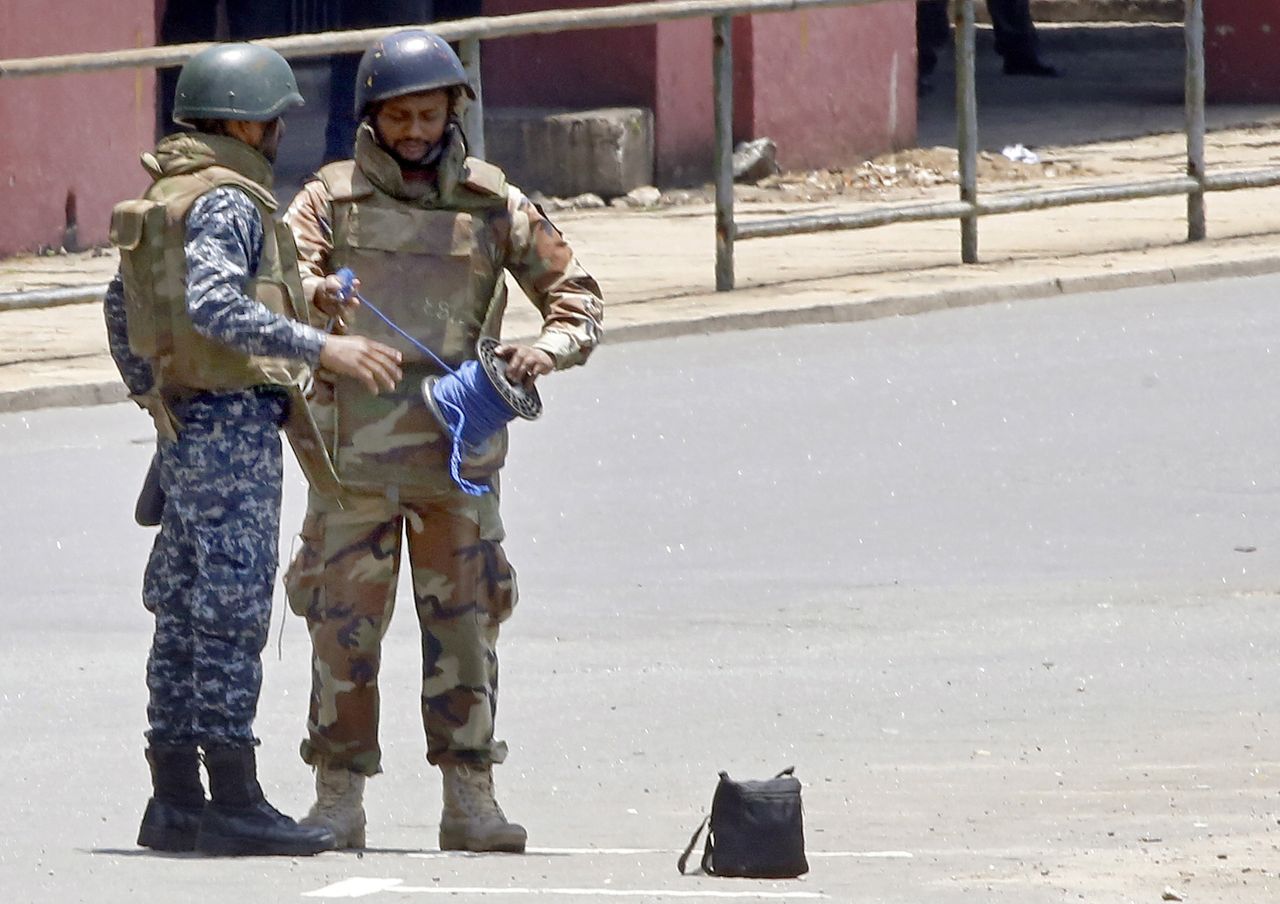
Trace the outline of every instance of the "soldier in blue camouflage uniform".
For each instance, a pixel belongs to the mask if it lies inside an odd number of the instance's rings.
[[[121,269],[109,286],[104,305],[111,352],[134,399],[154,415],[159,433],[159,480],[165,499],[159,531],[145,573],[142,599],[157,621],[147,669],[149,745],[153,790],[139,833],[139,845],[168,851],[195,850],[211,854],[312,854],[334,846],[331,832],[295,823],[268,804],[256,779],[254,720],[262,675],[260,655],[267,638],[277,558],[282,469],[279,429],[284,424],[310,477],[302,404],[291,405],[309,369],[320,364],[364,382],[373,393],[399,379],[398,352],[375,342],[328,336],[311,326],[296,275],[296,251],[287,230],[272,221],[271,169],[286,109],[303,103],[289,65],[265,47],[217,45],[191,59],[179,77],[174,119],[196,130],[168,137],[142,161],[154,182],[143,198],[116,206],[111,235],[121,250]],[[202,749],[212,800],[206,801],[199,771]]]

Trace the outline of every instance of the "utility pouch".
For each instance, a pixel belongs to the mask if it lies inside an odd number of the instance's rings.
[[[134,519],[138,525],[146,527],[158,526],[161,522],[166,496],[160,484],[160,456],[158,450],[153,456],[144,480],[143,486],[135,505]]]
[[[113,245],[119,249],[127,318],[129,345],[134,354],[149,360],[154,360],[170,353],[173,347],[171,312],[161,301],[165,250],[166,206],[162,203],[144,199],[136,199],[118,203],[112,211],[109,237]],[[185,273],[185,261],[176,273]]]
[[[794,776],[794,767],[788,767],[772,779],[740,782],[732,780],[726,772],[720,772],[709,815],[694,834],[678,862],[678,870],[685,875],[686,863],[704,828],[708,831],[700,867],[708,875],[755,878],[795,878],[809,871],[804,849],[801,783]]]

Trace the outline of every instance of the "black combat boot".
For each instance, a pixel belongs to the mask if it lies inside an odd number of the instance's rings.
[[[207,802],[199,773],[199,761],[196,747],[152,745],[145,752],[152,776],[153,794],[144,812],[137,840],[140,846],[167,852],[185,852],[194,850],[199,824]]]
[[[194,849],[201,854],[228,856],[274,855],[304,856],[335,848],[335,838],[328,828],[317,826],[300,826],[294,820],[278,811],[267,802],[256,777],[255,750],[251,747],[215,747],[205,749],[204,760],[209,779],[211,801],[203,812]]]

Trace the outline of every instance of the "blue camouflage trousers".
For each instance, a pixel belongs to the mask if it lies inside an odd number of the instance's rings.
[[[161,485],[166,497],[160,527],[146,569],[143,585],[143,603],[155,616],[155,632],[147,666],[149,741],[154,745],[246,746],[256,743],[252,730],[262,678],[261,653],[267,641],[278,555],[282,465],[279,429],[288,405],[284,395],[268,388],[226,393],[202,393],[173,407],[183,427],[176,442],[160,443]]]

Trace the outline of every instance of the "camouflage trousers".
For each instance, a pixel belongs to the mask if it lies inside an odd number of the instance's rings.
[[[313,667],[307,738],[302,745],[302,758],[309,764],[342,767],[367,776],[380,772],[381,752],[378,739],[380,650],[392,614],[401,559],[402,537],[406,536],[422,650],[421,712],[426,734],[428,761],[433,764],[502,762],[507,752],[505,743],[493,740],[498,686],[497,642],[500,624],[511,614],[517,599],[516,577],[500,544],[504,537],[496,492],[474,498],[456,490],[424,502],[395,502],[383,496],[352,495],[340,512],[313,495],[300,536],[300,545],[284,581],[292,610],[306,618],[313,647]]]
[[[174,408],[184,425],[177,441],[160,443],[160,482],[166,497],[161,523],[144,575],[143,602],[155,616],[155,632],[147,666],[149,741],[157,745],[244,745],[256,743],[252,730],[262,677],[260,654],[267,640],[278,555],[282,468],[279,428],[288,402],[270,389],[199,396]]]

